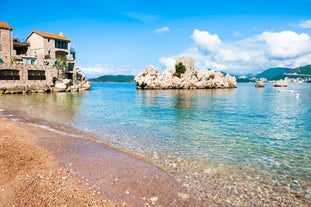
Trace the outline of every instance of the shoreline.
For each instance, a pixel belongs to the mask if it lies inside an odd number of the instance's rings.
[[[1,191],[0,196],[5,206],[12,205],[22,206],[30,204],[54,206],[56,201],[59,205],[68,205],[130,206],[200,206],[204,205],[217,206],[210,201],[196,201],[168,174],[154,165],[123,152],[112,149],[91,139],[72,137],[68,134],[60,134],[37,126],[11,120],[0,114],[1,153],[0,162],[8,165],[1,164],[3,173],[0,178]],[[29,186],[30,181],[32,187],[27,190],[24,186]],[[21,160],[24,153],[26,158]]]
[[[66,124],[75,114],[75,110],[66,112],[67,107],[62,108],[52,108],[61,106],[52,100],[49,108],[45,107],[42,109],[47,109],[49,113],[45,113],[41,108],[40,104],[35,104],[33,108],[28,106],[29,102],[17,101],[13,95],[11,101],[15,101],[18,105],[11,102],[3,102],[2,106],[4,110],[0,109],[0,115],[20,124],[28,130],[39,128],[42,132],[48,130],[47,135],[35,135],[41,139],[36,139],[37,143],[51,151],[55,157],[54,159],[60,160],[63,168],[71,169],[70,173],[75,177],[82,178],[78,181],[91,188],[94,184],[90,184],[89,173],[93,174],[92,170],[81,172],[81,168],[103,167],[105,171],[107,167],[100,166],[100,163],[95,166],[90,166],[89,162],[102,153],[97,150],[99,146],[110,149],[118,154],[122,154],[130,157],[143,163],[148,163],[154,167],[157,166],[156,171],[160,170],[182,186],[186,193],[178,195],[179,192],[171,188],[169,192],[173,191],[179,198],[184,198],[190,205],[175,205],[175,203],[169,206],[277,206],[281,205],[286,206],[310,206],[310,181],[308,173],[301,177],[298,175],[290,173],[283,173],[282,169],[277,166],[271,171],[256,165],[232,164],[228,164],[220,162],[210,162],[209,157],[205,159],[183,156],[185,154],[172,151],[167,152],[150,151],[123,147],[110,141],[109,136],[122,140],[123,137],[116,137],[111,134],[109,129],[105,128],[105,139],[101,139],[101,136],[83,129],[85,123],[78,124],[81,128]],[[94,175],[96,179],[91,182],[97,182],[101,181],[102,186],[121,184],[120,178],[111,179],[110,182],[104,182],[101,176]],[[154,197],[135,197],[134,200],[142,200],[151,205],[151,200],[158,199],[155,203],[155,206],[160,205],[160,197],[151,195]],[[61,116],[64,114],[69,119],[62,122],[54,122],[53,115]],[[120,198],[124,195],[124,190],[121,193],[121,197],[111,191],[105,191],[109,193],[99,195],[112,196],[117,196],[123,205],[124,201]],[[86,159],[75,159],[80,162],[80,167],[70,160],[78,154],[80,157],[86,155]],[[127,176],[124,173],[124,180],[128,181],[133,179],[131,171],[128,171]],[[120,131],[129,127],[120,124]],[[132,195],[132,192],[126,189],[125,194]],[[124,139],[125,143],[131,142],[131,139]],[[39,115],[34,109],[38,108],[41,113]],[[113,173],[107,174],[107,176],[112,178]],[[62,144],[64,138],[69,141]],[[134,179],[134,185],[131,186],[137,185],[136,179]],[[124,136],[131,132],[125,131]],[[41,95],[31,96],[34,97],[41,97]],[[67,158],[67,162],[62,161]],[[66,149],[62,148],[67,145]],[[95,158],[99,160],[102,158]],[[92,127],[92,125],[86,125]]]

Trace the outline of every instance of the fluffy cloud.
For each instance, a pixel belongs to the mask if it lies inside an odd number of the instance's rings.
[[[289,58],[293,58],[298,57],[311,52],[311,43],[309,35],[305,34],[306,33],[298,34],[297,33],[290,31],[283,31],[279,33],[265,32],[260,35],[257,36],[257,37],[259,41],[263,41],[266,47],[267,55],[268,55],[273,58],[278,58],[282,59]]]
[[[159,33],[167,32],[170,31],[169,27],[165,26],[164,27],[154,30],[154,32]]]
[[[297,26],[303,28],[311,28],[311,19],[308,20],[300,22]]]
[[[304,33],[299,34],[292,31],[270,32],[266,32],[247,38],[238,41],[228,42],[222,41],[217,34],[212,35],[206,31],[194,30],[192,36],[194,42],[196,47],[186,49],[181,53],[170,58],[175,58],[179,56],[187,56],[191,57],[195,60],[197,69],[204,68],[210,68],[237,74],[255,73],[271,67],[294,67],[309,64],[311,63],[311,40],[309,35]],[[160,62],[166,65],[166,62],[170,59],[167,57],[162,57]]]
[[[172,68],[174,67],[176,63],[176,59],[175,58],[167,57],[161,57],[159,60],[159,62],[167,68]]]
[[[193,33],[192,37],[196,45],[198,45],[201,49],[206,51],[209,52],[213,52],[216,50],[217,50],[221,43],[221,41],[218,36],[219,35],[214,35],[208,34],[210,33],[206,31],[202,31],[195,29]]]

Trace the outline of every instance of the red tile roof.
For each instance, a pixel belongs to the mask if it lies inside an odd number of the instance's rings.
[[[70,39],[66,37],[56,34],[46,33],[48,32],[43,32],[35,30],[36,31],[34,31],[30,34],[35,33],[43,37],[54,39],[69,41],[70,43]],[[28,38],[30,36],[29,34]]]
[[[0,22],[0,28],[13,29],[8,23],[4,22]]]

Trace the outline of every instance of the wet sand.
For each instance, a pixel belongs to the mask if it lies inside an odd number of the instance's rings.
[[[157,167],[131,155],[117,151],[97,142],[73,136],[61,134],[24,123],[14,122],[0,117],[0,194],[1,206],[181,206],[217,206],[210,201],[196,201],[191,194],[186,192],[174,179],[165,172]]]

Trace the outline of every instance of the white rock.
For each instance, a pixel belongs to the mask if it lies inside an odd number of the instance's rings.
[[[154,202],[158,201],[158,197],[151,197],[149,200],[152,202]]]
[[[174,76],[175,70],[171,68],[167,69],[160,75],[157,70],[154,66],[147,66],[145,70],[141,73],[135,76],[135,81],[137,85],[137,88],[146,89],[192,89],[197,88],[201,89],[208,88],[237,88],[236,78],[229,75],[224,76],[221,72],[216,72],[212,70],[203,69],[196,71],[191,70],[187,71],[187,69],[184,74],[181,74],[181,77]]]
[[[187,200],[191,197],[190,196],[189,194],[182,193],[178,193],[178,197],[182,198],[183,200]]]

